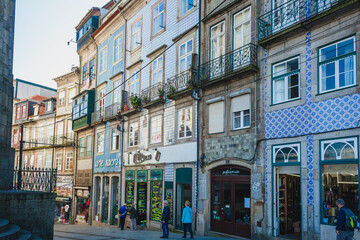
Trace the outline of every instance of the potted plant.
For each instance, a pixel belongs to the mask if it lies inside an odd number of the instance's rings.
[[[169,94],[172,95],[176,93],[176,88],[172,85],[170,85],[169,88]]]
[[[124,112],[128,111],[129,110],[129,106],[126,104],[122,110]]]
[[[139,96],[134,95],[130,97],[130,102],[134,109],[136,109],[140,107],[141,105],[141,98],[137,97]]]
[[[165,91],[163,88],[159,88],[158,91],[159,99],[163,100],[164,99]]]

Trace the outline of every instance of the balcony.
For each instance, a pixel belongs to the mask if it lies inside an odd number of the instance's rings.
[[[109,120],[115,118],[116,118],[116,116],[120,110],[121,108],[121,104],[120,102],[116,102],[111,105],[106,107],[105,110],[105,120]]]
[[[193,86],[197,79],[196,78],[197,75],[196,70],[192,69],[190,70],[184,71],[170,78],[168,78],[166,87],[167,89],[167,98],[170,99],[175,100],[180,98],[187,94],[191,94],[192,90],[191,86]]]
[[[97,111],[96,111],[91,114],[91,125],[95,125],[104,121],[105,119],[105,108],[102,109]]]
[[[121,109],[121,115],[126,116],[140,112],[143,104],[143,100],[139,97],[134,95],[132,96],[127,98],[123,98],[123,102],[124,108]],[[127,97],[127,92],[126,95]],[[133,101],[133,105],[132,103]]]
[[[142,95],[141,93],[143,107],[145,108],[149,108],[156,105],[160,104],[164,104],[165,100],[165,91],[164,84],[162,83],[158,83],[142,90]]]
[[[259,44],[263,46],[275,38],[287,33],[291,32],[328,15],[333,12],[357,2],[357,0],[292,0],[266,13],[258,18],[258,36]]]
[[[69,134],[60,135],[56,136],[55,143],[55,145],[63,145],[67,146],[71,145],[75,143],[74,135],[73,133],[69,133]]]
[[[227,54],[212,60],[204,64],[199,67],[200,81],[200,87],[204,87],[211,84],[236,76],[240,73],[244,73],[250,71],[257,71],[257,46],[250,43]]]

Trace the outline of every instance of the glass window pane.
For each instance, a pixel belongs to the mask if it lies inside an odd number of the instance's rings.
[[[248,225],[252,224],[251,223],[251,219],[250,206],[247,206],[247,204],[245,204],[245,200],[251,201],[250,200],[250,185],[242,184],[235,184],[235,223],[240,223]]]
[[[214,185],[213,203],[213,212],[212,210],[213,215],[213,219],[216,220],[220,220],[221,216],[221,212],[220,199],[221,198],[220,191],[220,184],[219,182],[215,182]]]
[[[319,61],[323,61],[336,57],[336,45],[335,44],[328,47],[321,49],[320,54],[321,54],[320,58],[321,60]]]
[[[338,44],[337,46],[338,54],[337,56],[339,56],[350,53],[354,51],[354,38],[350,38],[352,39],[349,39]]]
[[[224,188],[223,192],[224,196],[224,216],[224,221],[231,221],[232,217],[231,200],[232,196],[231,191],[231,184],[229,183],[224,183]]]

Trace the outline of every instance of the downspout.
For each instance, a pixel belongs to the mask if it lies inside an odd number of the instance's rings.
[[[118,208],[119,210],[121,206],[122,196],[122,186],[123,166],[123,149],[124,129],[124,120],[122,117],[120,120],[120,169],[119,188],[119,203]],[[125,22],[124,25],[124,37],[123,66],[123,83],[121,88],[123,92],[125,90],[125,86],[124,82],[126,78],[126,63],[127,49],[126,51],[127,45],[127,40],[126,42],[127,36],[127,20],[123,14],[119,6],[118,5],[118,10],[122,16]],[[118,216],[118,225],[120,228],[120,219]],[[122,97],[122,92],[121,95]]]
[[[199,180],[200,154],[200,128],[199,130],[200,124],[200,100],[201,102],[200,94],[200,90],[199,86],[200,82],[200,67],[199,69],[201,58],[201,40],[201,1],[198,1],[199,14],[198,16],[200,23],[199,22],[198,35],[198,57],[197,78],[197,82],[198,90],[197,88],[198,93],[197,106],[197,119],[196,123],[197,135],[197,143],[196,164],[196,194],[195,225],[195,233],[197,230],[198,217],[199,209],[198,211],[199,203]]]
[[[93,149],[91,159],[92,159],[91,178],[91,185],[90,196],[89,215],[88,222],[89,220],[89,225],[92,225],[93,215],[93,210],[94,192],[94,183],[93,179],[94,175],[94,169],[95,153],[94,155],[95,147],[95,127],[93,127],[93,134],[92,132],[93,140]],[[96,51],[94,71],[98,69],[98,47],[92,35],[90,35],[91,40],[92,39],[94,46],[95,44]],[[97,85],[97,74],[95,74],[96,78],[94,79],[96,84],[94,85]]]

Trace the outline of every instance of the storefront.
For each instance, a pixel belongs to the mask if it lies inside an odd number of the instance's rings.
[[[151,169],[150,172],[150,191],[151,203],[150,201],[151,206],[151,210],[150,217],[151,221],[161,222],[162,214],[163,191],[163,170],[161,169]]]
[[[136,176],[137,182],[137,202],[138,218],[137,223],[139,226],[146,227],[147,219],[147,192],[148,186],[147,188],[148,180],[148,171],[146,170],[137,170]]]
[[[75,194],[76,192],[76,217],[75,222],[78,223],[87,223],[88,221],[89,213],[90,199],[90,195],[89,190],[81,189],[76,189]]]
[[[193,169],[191,168],[187,168],[181,167],[183,168],[177,168],[176,171],[176,208],[175,225],[176,229],[180,229],[181,230],[183,229],[182,218],[182,213],[185,203],[185,201],[190,201],[188,202],[192,203],[193,186],[192,185],[193,173],[192,175]]]
[[[251,210],[250,187],[250,170],[244,167],[227,165],[225,166],[221,166],[216,168],[211,171],[211,230],[218,232],[247,238],[251,238]]]

